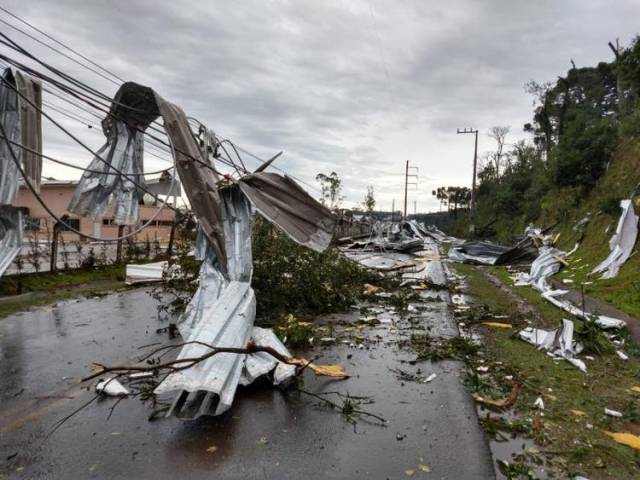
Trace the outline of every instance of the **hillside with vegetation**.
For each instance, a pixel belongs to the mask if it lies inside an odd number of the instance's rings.
[[[475,236],[508,244],[530,224],[544,228],[553,227],[552,232],[560,234],[557,245],[568,252],[579,239],[581,244],[569,265],[559,276],[571,276],[576,286],[584,284],[585,292],[613,304],[630,314],[640,317],[640,255],[633,254],[615,279],[605,280],[588,277],[588,273],[609,254],[609,238],[615,229],[621,211],[619,201],[630,198],[640,180],[640,38],[636,38],[628,47],[610,45],[615,58],[612,62],[602,62],[593,67],[576,68],[572,60],[572,68],[555,82],[543,83],[530,82],[525,88],[534,98],[533,119],[523,127],[531,138],[508,146],[509,127],[494,127],[489,135],[496,140],[496,150],[485,154],[480,171],[475,218]],[[468,230],[468,213],[454,222],[450,232],[465,238],[472,236]],[[587,216],[588,222],[579,228],[575,226]]]

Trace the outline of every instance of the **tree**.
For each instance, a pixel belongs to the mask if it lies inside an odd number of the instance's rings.
[[[442,205],[447,205],[448,197],[446,189],[446,187],[438,187],[437,190],[432,190],[432,195],[436,197],[439,200],[440,204],[440,212],[442,209]]]
[[[322,196],[320,200],[322,204],[326,206],[332,210],[336,210],[343,198],[340,194],[342,187],[342,182],[337,173],[332,171],[331,174],[327,175],[320,172],[316,177],[316,179],[321,185]]]
[[[458,187],[450,186],[448,187],[440,187],[436,190],[432,191],[432,193],[440,202],[442,204],[448,205],[449,212],[453,212],[453,216],[457,216],[457,211],[458,207],[469,208],[471,196],[471,190],[467,187]]]
[[[497,145],[495,152],[489,152],[489,160],[494,164],[496,179],[500,176],[501,169],[503,157],[503,151],[506,141],[506,137],[510,130],[509,126],[495,126],[490,129],[489,137],[495,140]]]
[[[373,219],[373,212],[375,207],[376,201],[374,195],[374,187],[370,184],[367,188],[367,192],[364,199],[363,206],[366,213],[371,222]]]

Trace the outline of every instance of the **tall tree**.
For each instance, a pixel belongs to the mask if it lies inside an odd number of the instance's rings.
[[[332,210],[336,210],[339,206],[342,199],[340,195],[342,187],[342,181],[335,171],[327,175],[323,173],[319,173],[316,177],[316,181],[320,182],[322,192],[321,203]]]
[[[370,184],[367,188],[367,192],[364,199],[363,206],[366,213],[370,221],[374,220],[373,219],[373,214],[376,202],[374,194],[374,187]]]
[[[496,149],[494,152],[490,152],[489,157],[493,164],[494,165],[496,178],[500,177],[501,168],[503,160],[503,152],[506,141],[506,137],[511,129],[507,126],[495,126],[490,128],[489,137],[496,141]]]

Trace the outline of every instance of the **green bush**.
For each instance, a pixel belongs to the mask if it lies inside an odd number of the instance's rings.
[[[261,218],[257,218],[253,229],[253,248],[254,268],[252,284],[256,293],[258,321],[264,323],[273,323],[283,316],[290,313],[301,314],[320,314],[345,310],[362,297],[363,283],[380,281],[377,276],[343,257],[335,248],[331,247],[324,252],[319,253],[297,244]]]
[[[319,253],[297,244],[258,216],[253,224],[253,262],[254,266],[252,282],[257,301],[257,323],[264,325],[278,324],[290,314],[315,315],[345,310],[363,297],[363,284],[367,282],[380,283],[381,278],[342,256],[337,249],[330,247],[325,252]],[[197,288],[200,264],[191,254],[194,236],[190,230],[188,235],[180,235],[176,242],[175,256],[171,261],[172,267],[165,274],[163,284],[154,291],[154,296],[162,301],[160,309],[175,315],[182,313]]]

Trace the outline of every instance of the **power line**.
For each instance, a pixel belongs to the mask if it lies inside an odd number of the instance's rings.
[[[6,20],[0,19],[0,22],[19,32],[38,43],[61,55],[79,65],[83,66],[97,75],[108,81],[117,85],[119,85],[119,83],[94,69],[88,66],[59,50],[47,44],[41,40],[34,36],[17,27]]]
[[[51,156],[43,154],[20,143],[15,141],[9,140],[9,143],[24,150],[29,152],[40,156],[44,159],[70,168],[81,170],[85,172],[92,173],[108,175],[120,175],[117,173],[107,172],[103,171],[90,169],[77,165],[67,162],[61,160]],[[172,167],[168,167],[168,168],[156,171],[148,172],[144,172],[140,174],[145,176],[152,175],[161,174],[168,171],[172,169]]]
[[[118,102],[106,95],[42,61],[12,40],[6,35],[0,32],[0,36],[6,40],[4,41],[0,40],[0,44],[2,44],[29,58],[57,75],[73,84],[77,88],[83,90],[89,94],[100,99],[96,103],[95,98],[89,99],[86,94],[79,92],[72,87],[61,84],[57,81],[46,75],[1,54],[0,58],[4,58],[7,62],[25,70],[44,81],[51,83],[64,92],[70,94],[80,100],[110,116],[119,119],[106,104],[98,106],[94,103],[101,104],[100,100],[109,100],[114,104],[130,110],[138,110],[130,106]],[[222,174],[205,162],[192,156],[188,153],[175,149],[180,153],[210,169],[218,174]],[[145,134],[170,148],[174,148],[168,143],[144,130],[132,125],[131,127]],[[222,160],[222,163],[232,166],[236,171],[240,172],[236,164],[227,153],[227,160]],[[149,128],[165,135],[165,132],[150,124]]]
[[[25,20],[0,6],[0,9],[12,17],[24,24],[37,31],[46,37],[74,53],[98,68],[108,73],[122,82],[124,82],[124,80],[98,64],[81,54],[75,50],[54,38],[50,35],[34,26]],[[247,171],[237,151],[240,150],[258,160],[264,163],[265,160],[236,145],[227,139],[223,139],[223,141],[227,141],[234,149],[245,171]],[[291,177],[317,192],[321,192],[318,188],[313,186],[299,178],[291,174],[288,175]],[[45,44],[45,46],[52,49],[93,72],[98,73],[92,69],[81,63],[71,58],[49,45]],[[14,26],[11,27],[32,38],[33,37]],[[286,173],[285,171],[274,165],[271,166],[282,173]],[[388,72],[385,64],[385,70],[387,73],[387,79],[389,82],[389,88],[391,89]],[[228,154],[227,155],[232,165],[237,170],[234,163]],[[37,42],[44,44],[44,43],[39,40],[34,38]],[[378,35],[378,39],[380,43],[380,39]],[[371,10],[372,17],[373,19],[373,14]]]
[[[38,59],[5,35],[0,32],[0,36],[7,40],[0,43],[22,54],[51,71],[87,93],[82,93],[67,85],[61,84],[57,81],[18,62],[18,66],[29,71],[39,78],[51,84],[65,93],[69,94],[92,107],[116,118],[112,113],[108,105],[101,102],[108,101],[128,109],[135,110],[131,107],[117,102],[108,96]],[[48,38],[118,79],[124,82],[121,78],[36,27],[0,6],[1,10],[37,31]],[[37,42],[44,45],[98,75],[103,75],[79,61],[70,57],[57,49],[47,44],[18,28],[0,19],[3,22]],[[223,139],[233,147],[236,153],[244,171],[248,172],[238,153],[239,150],[263,162],[264,160],[250,152],[236,145],[227,139]],[[238,171],[238,167],[223,147],[228,159],[218,158],[222,163],[232,167]],[[318,188],[293,175],[288,175],[313,190],[320,192]],[[148,136],[168,147],[173,148],[170,144],[154,136],[143,130],[138,129]],[[215,169],[208,164],[184,152],[179,152],[196,161],[218,173]],[[150,128],[163,134],[166,132],[150,124]],[[284,170],[274,165],[274,169],[286,174]],[[0,58],[10,61],[8,57],[0,55]],[[78,104],[71,103],[79,108]],[[110,79],[111,83],[117,83]],[[95,97],[90,99],[88,95]]]
[[[68,230],[87,238],[97,241],[110,242],[116,242],[133,237],[150,225],[159,215],[163,209],[167,206],[175,211],[176,209],[167,205],[168,195],[162,201],[157,211],[152,218],[137,229],[123,236],[113,239],[105,239],[86,234],[72,227],[54,213],[44,201],[39,194],[24,171],[9,142],[3,122],[0,122],[0,132],[1,136],[8,148],[12,160],[23,178],[24,182],[41,205],[54,219]],[[175,171],[172,180],[171,189],[173,189],[175,181]]]
[[[0,5],[0,10],[11,16],[11,17],[28,26],[50,40],[61,46],[65,48],[89,63],[120,81],[120,82],[124,83],[126,81],[111,71],[103,67],[77,51],[60,41],[13,13]]]
[[[14,91],[19,96],[33,108],[34,108],[61,130],[88,151],[94,155],[94,157],[107,165],[122,176],[132,182],[137,187],[149,194],[156,200],[161,201],[161,199],[156,195],[148,190],[134,179],[133,177],[123,172],[109,162],[105,160],[99,155],[65,128],[23,94],[15,87],[3,78],[1,78],[2,82]]]

